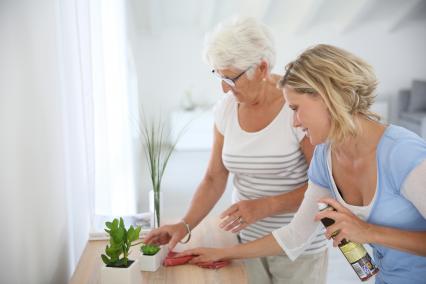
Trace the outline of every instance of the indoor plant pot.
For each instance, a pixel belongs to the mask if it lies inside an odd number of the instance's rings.
[[[162,246],[158,247],[158,251],[157,251],[153,254],[144,254],[143,251],[144,246],[142,246],[140,255],[139,260],[139,266],[141,271],[155,271],[160,267],[168,253],[168,247],[166,246]],[[156,247],[154,246],[149,246],[152,247]]]
[[[141,283],[142,280],[140,271],[138,267],[139,265],[139,261],[138,259],[134,261],[129,260],[130,265],[126,268],[118,267],[111,267],[104,265],[101,270],[101,283],[104,284],[134,284]]]
[[[129,260],[128,258],[131,246],[137,245],[137,243],[133,244],[139,237],[141,227],[136,227],[130,226],[128,230],[124,224],[123,218],[115,219],[111,222],[105,222],[106,227],[105,231],[109,234],[109,242],[105,248],[105,254],[100,255],[105,265],[101,271],[101,283],[104,284],[135,284],[141,282],[141,275],[138,266],[138,260]]]

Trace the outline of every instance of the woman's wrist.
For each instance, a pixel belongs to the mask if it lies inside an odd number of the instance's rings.
[[[381,227],[377,226],[378,225],[369,224],[369,226],[366,233],[367,233],[367,242],[369,243],[373,243],[378,244],[381,242],[380,239],[380,235],[385,233],[383,231],[382,233]]]
[[[189,242],[191,238],[191,230],[190,225],[184,220],[186,219],[182,219],[180,223],[181,225],[182,223],[185,229],[185,236],[186,236],[185,240],[178,241],[181,242],[179,243],[185,244]]]
[[[267,201],[267,206],[264,207],[267,208],[268,212],[267,216],[275,215],[276,214],[282,212],[282,210],[281,206],[282,202],[279,197],[280,196],[271,196],[264,199]]]
[[[236,246],[224,248],[220,248],[221,252],[222,255],[221,260],[228,260],[235,259],[236,257],[236,250],[238,250],[238,245],[236,245]]]

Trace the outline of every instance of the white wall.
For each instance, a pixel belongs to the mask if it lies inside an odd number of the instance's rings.
[[[389,32],[379,23],[370,26],[366,26],[343,33],[337,31],[332,27],[323,26],[319,28],[312,29],[309,33],[297,36],[284,35],[280,36],[279,30],[275,28],[274,31],[277,36],[278,56],[276,71],[282,73],[283,67],[286,63],[294,58],[305,48],[315,44],[322,43],[332,44],[346,49],[361,57],[371,64],[374,68],[379,81],[379,85],[377,90],[378,100],[388,99],[391,104],[395,104],[395,98],[399,90],[403,88],[410,88],[412,79],[426,79],[426,35],[426,22],[420,22],[392,33]]]
[[[286,31],[284,18],[281,23],[282,27],[276,25],[272,26],[275,37],[278,56],[274,72],[282,74],[286,63],[294,58],[307,47],[320,43],[326,43],[336,45],[349,50],[371,63],[375,69],[379,80],[378,95],[380,99],[387,97],[393,100],[399,88],[408,88],[413,78],[421,78],[426,79],[426,36],[426,21],[412,22],[393,32],[389,32],[389,27],[379,21],[360,26],[344,31],[340,28],[330,24],[324,24],[313,26],[306,30],[299,33]],[[168,28],[152,34],[138,28],[137,20],[131,19],[129,24],[130,28],[130,37],[138,75],[139,93],[144,104],[157,109],[162,108],[167,110],[178,107],[182,96],[188,88],[192,88],[196,101],[202,104],[214,102],[221,93],[220,85],[210,72],[210,67],[204,64],[201,57],[203,45],[203,34],[196,28]]]
[[[132,50],[135,60],[135,65],[138,75],[139,94],[146,109],[153,107],[158,110],[161,109],[165,112],[171,107],[178,107],[186,90],[191,90],[194,95],[194,99],[200,104],[210,104],[214,102],[221,93],[220,85],[212,75],[210,67],[205,64],[202,59],[203,37],[191,30],[178,30],[168,31],[156,36],[133,35]]]

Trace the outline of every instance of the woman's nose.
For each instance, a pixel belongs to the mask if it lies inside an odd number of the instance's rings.
[[[301,123],[300,122],[296,111],[294,111],[293,114],[293,127],[300,127],[301,125]]]

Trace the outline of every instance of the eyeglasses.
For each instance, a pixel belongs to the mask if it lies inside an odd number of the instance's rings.
[[[214,74],[222,81],[223,81],[228,85],[235,88],[237,80],[247,72],[252,66],[251,66],[244,71],[240,73],[240,74],[233,78],[224,77],[222,76],[213,69],[212,72]]]

